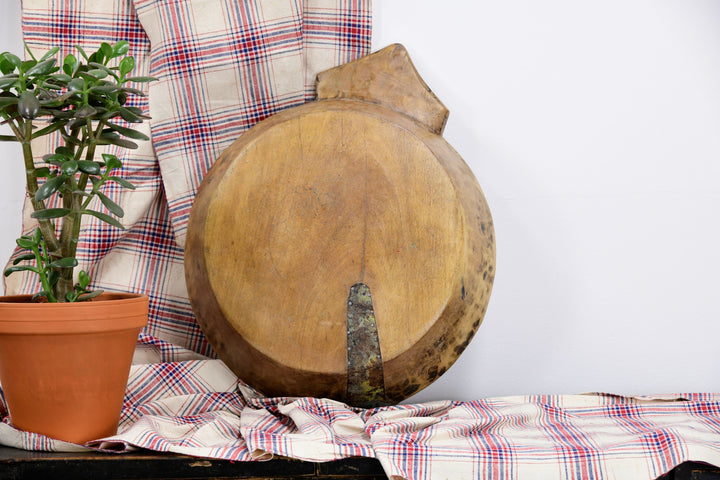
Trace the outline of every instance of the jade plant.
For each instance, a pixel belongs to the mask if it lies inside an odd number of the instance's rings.
[[[50,302],[67,302],[87,300],[102,292],[89,290],[90,279],[86,272],[80,271],[75,281],[74,270],[78,263],[76,256],[82,216],[89,215],[120,229],[124,210],[101,190],[106,184],[114,183],[123,188],[134,189],[134,185],[116,173],[123,165],[117,156],[106,153],[96,156],[96,146],[111,145],[133,149],[139,146],[132,140],[149,140],[145,134],[121,124],[138,124],[149,118],[141,109],[125,104],[130,96],[145,94],[130,85],[152,81],[152,77],[130,76],[135,64],[125,40],[114,44],[102,43],[98,51],[88,54],[80,47],[75,47],[78,55],[68,54],[58,62],[59,46],[36,58],[26,45],[29,59],[25,60],[9,52],[0,53],[0,116],[13,135],[0,135],[0,141],[12,141],[21,143],[25,169],[27,191],[33,210],[31,216],[38,222],[34,232],[16,239],[17,245],[24,250],[3,273],[7,276],[18,271],[36,272],[41,289],[33,298],[45,298]],[[57,135],[59,146],[36,162],[31,141],[47,135]]]

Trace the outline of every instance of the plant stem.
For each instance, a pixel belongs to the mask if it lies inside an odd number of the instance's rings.
[[[81,224],[81,219],[80,196],[74,193],[64,196],[64,206],[72,210],[72,213],[64,217],[63,220],[60,241],[65,248],[63,253],[65,257],[75,257],[78,243]],[[62,301],[66,301],[66,294],[73,291],[73,269],[64,268],[59,271],[60,277],[54,288],[56,294]],[[83,183],[83,179],[84,173],[80,175],[80,183],[76,183],[74,176],[68,179],[70,190],[82,189],[84,191],[87,180],[86,175]],[[80,145],[75,155],[76,159],[81,155],[85,141]],[[70,133],[77,138],[79,130],[74,128]],[[93,138],[86,133],[83,140]]]
[[[38,274],[42,287],[42,289],[46,294],[47,300],[52,303],[57,302],[57,298],[55,297],[51,288],[46,274],[46,270],[45,266],[48,259],[43,259],[43,257],[38,246],[34,246],[32,249],[36,259],[36,264],[38,268],[37,274]],[[42,243],[43,251],[45,251],[46,243],[43,241]]]
[[[81,226],[82,211],[86,208],[90,198],[83,203],[80,195],[72,194],[65,206],[73,211],[63,219],[61,242],[67,249],[63,253],[65,257],[75,257],[76,255]],[[102,132],[104,122],[100,121],[97,127],[93,132],[92,120],[88,119],[86,124],[83,144],[86,145],[85,158],[91,162],[94,156],[97,140]],[[73,270],[65,268],[60,271],[60,278],[55,287],[56,294],[63,302],[66,297],[66,293],[73,291]],[[68,179],[72,190],[78,189],[84,191],[87,185],[88,175],[82,172],[77,183],[74,178]],[[78,148],[78,155],[83,149]]]
[[[18,127],[12,121],[9,124],[18,138],[22,138],[21,142],[25,166],[26,180],[29,196],[34,211],[46,210],[45,201],[35,201],[35,195],[38,189],[38,185],[31,144],[32,132],[32,122],[28,120],[21,122],[18,119]],[[48,219],[39,219],[38,224],[44,238],[48,246],[51,257],[60,258],[62,257],[61,247],[55,234],[55,229],[53,223]]]
[[[76,210],[78,200],[76,195],[69,193],[63,196],[64,207],[72,209],[74,211],[63,218],[60,241],[64,248],[63,257],[74,257],[77,249],[77,243],[78,239],[77,235],[73,237],[74,225],[80,223],[80,215]],[[66,294],[73,290],[73,268],[61,268],[59,271],[60,276],[57,282],[53,288],[57,297],[66,302]],[[70,177],[67,181],[71,190],[77,188],[74,177]]]

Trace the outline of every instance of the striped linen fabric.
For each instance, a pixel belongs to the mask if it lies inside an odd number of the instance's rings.
[[[654,479],[668,472],[684,461],[699,461],[717,465],[720,460],[720,395],[700,394],[651,398],[630,398],[613,395],[591,394],[562,396],[523,396],[480,400],[456,404],[446,412],[417,415],[412,410],[398,409],[378,412],[369,419],[366,428],[375,452],[389,476],[412,480],[436,478],[471,479],[608,479],[623,480]]]
[[[150,298],[149,324],[143,332],[171,361],[175,345],[207,356],[213,356],[212,350],[197,324],[191,310],[184,281],[183,250],[178,246],[170,223],[168,207],[159,167],[152,143],[140,141],[138,150],[131,150],[109,147],[103,151],[115,154],[123,161],[122,176],[135,184],[137,188],[133,191],[115,188],[113,183],[103,192],[124,208],[125,214],[121,221],[127,230],[122,231],[108,226],[91,216],[84,216],[77,257],[81,268],[87,270],[93,280],[91,287],[112,291],[130,291],[147,294]],[[103,41],[111,43],[124,39],[130,42],[136,65],[134,75],[149,75],[150,43],[130,0],[87,0],[59,3],[53,0],[24,0],[23,5],[23,35],[32,51],[43,52],[56,45],[61,47],[61,54],[74,53],[73,46],[78,44],[94,51]],[[29,274],[20,272],[5,278],[6,294],[37,292],[37,279]],[[38,159],[60,141],[59,134],[49,138],[45,136],[33,145]],[[22,228],[26,233],[34,228],[33,220],[29,219],[30,205],[26,203]],[[150,100],[146,97],[132,96],[133,105],[148,111]],[[135,128],[150,136],[150,128],[147,122]],[[95,209],[104,210],[99,202]]]
[[[284,108],[300,105],[314,96],[314,79],[318,72],[359,57],[369,52],[370,28],[369,4],[365,1],[305,0],[286,1],[268,0],[239,1],[225,0],[194,0],[182,2],[151,0],[134,0],[137,14],[150,40],[150,74],[161,80],[150,85],[151,131],[167,197],[171,221],[178,244],[184,246],[188,219],[193,200],[202,179],[220,153],[252,125]]]
[[[201,179],[223,149],[256,122],[284,108],[301,104],[312,98],[316,72],[370,53],[370,0],[252,0],[189,0],[181,2],[165,0],[80,0],[59,3],[54,0],[24,0],[23,5],[23,33],[29,47],[38,52],[60,45],[62,55],[73,52],[74,44],[95,50],[103,41],[129,40],[136,63],[135,75],[153,75],[160,79],[148,88],[149,97],[133,98],[134,105],[150,112],[153,121],[140,125],[139,129],[152,137],[152,142],[140,142],[137,150],[106,149],[123,159],[123,176],[139,187],[134,192],[111,187],[105,193],[125,209],[124,232],[106,226],[93,217],[85,216],[78,251],[79,265],[93,277],[92,288],[143,293],[150,296],[149,326],[142,332],[148,342],[154,344],[168,362],[187,358],[175,356],[176,346],[214,359],[215,355],[193,316],[185,285],[183,258],[184,233],[189,209]],[[21,271],[5,279],[7,294],[38,291],[35,277]],[[33,145],[39,158],[60,140],[58,135]],[[26,233],[34,228],[26,204],[23,229]]]
[[[319,462],[355,456],[378,458],[390,478],[422,480],[439,478],[517,480],[594,479],[653,480],[685,461],[697,461],[720,465],[720,394],[691,394],[651,397],[625,397],[607,394],[520,396],[461,402],[446,401],[384,407],[367,410],[352,408],[333,400],[313,398],[263,398],[236,378],[220,360],[191,360],[133,366],[118,435],[79,446],[16,430],[6,423],[0,423],[0,443],[20,448],[56,451],[98,450],[124,452],[138,447],[203,457],[245,461],[267,460],[276,455]],[[5,406],[0,402],[0,415],[6,416]]]

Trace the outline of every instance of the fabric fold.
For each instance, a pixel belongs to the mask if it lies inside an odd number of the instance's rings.
[[[684,395],[680,400],[637,398],[598,394],[594,395],[557,395],[505,397],[457,403],[438,418],[414,415],[410,412],[388,421],[378,421],[382,414],[369,422],[373,448],[389,476],[412,480],[435,478],[473,479],[482,478],[505,479],[577,479],[581,478],[656,479],[684,461],[701,461],[717,465],[720,460],[720,432],[717,414],[720,396],[707,394]]]
[[[0,443],[19,448],[54,451],[79,451],[89,449],[120,452],[141,448],[211,458],[245,461],[265,460],[278,456],[321,462],[356,456],[377,458],[389,477],[411,480],[442,478],[465,479],[568,479],[603,478],[653,480],[685,461],[699,461],[720,466],[720,394],[690,394],[652,398],[634,398],[608,394],[520,396],[482,399],[470,402],[441,401],[415,405],[399,405],[366,410],[354,408],[333,400],[310,398],[260,398],[252,392],[245,398],[243,384],[219,360],[195,360],[133,366],[119,434],[80,446],[13,429],[0,402],[5,423],[0,424]],[[175,381],[179,372],[184,381]]]
[[[321,462],[356,456],[375,457],[369,438],[365,432],[365,424],[360,410],[354,409],[340,402],[327,399],[307,398],[269,398],[250,402],[241,413],[241,434],[254,458],[263,458],[268,454],[285,456],[310,461]]]

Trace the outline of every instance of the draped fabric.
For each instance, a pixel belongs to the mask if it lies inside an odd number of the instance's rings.
[[[362,410],[332,400],[315,398],[264,398],[238,380],[219,359],[133,365],[118,435],[77,446],[14,429],[6,423],[0,423],[0,443],[24,449],[74,451],[91,449],[116,452],[130,451],[137,447],[202,457],[246,461],[268,460],[276,455],[319,462],[356,456],[373,457],[379,460],[389,478],[414,480],[451,479],[539,480],[576,479],[654,480],[686,460],[720,465],[720,394],[693,394],[632,398],[605,394],[516,396],[463,402],[445,401]],[[0,403],[0,415],[7,415]]]
[[[123,160],[123,176],[138,186],[134,191],[112,188],[104,193],[125,209],[124,232],[85,215],[78,252],[79,269],[86,269],[93,280],[91,287],[112,291],[131,291],[150,295],[150,318],[144,335],[172,360],[177,346],[210,358],[215,356],[192,314],[185,285],[183,258],[185,232],[190,208],[202,178],[223,150],[254,124],[282,109],[298,105],[314,98],[314,79],[318,72],[370,53],[370,0],[72,0],[23,0],[23,33],[32,51],[43,52],[56,45],[61,47],[61,54],[74,53],[75,44],[95,49],[103,42],[130,41],[136,65],[133,76],[154,75],[159,81],[136,86],[147,89],[148,97],[133,97],[132,104],[148,112],[153,119],[137,128],[152,137],[152,142],[140,142],[137,151],[114,147],[108,150]],[[6,279],[6,294],[37,292],[36,278],[18,272]],[[59,134],[33,146],[39,158],[59,141]],[[34,229],[27,205],[24,231]]]
[[[361,410],[331,400],[312,398],[264,398],[235,376],[215,355],[195,321],[187,296],[183,266],[183,249],[189,211],[201,180],[221,152],[250,126],[278,111],[313,99],[315,73],[370,53],[370,0],[23,0],[23,30],[28,46],[39,53],[57,44],[65,55],[77,44],[94,49],[102,42],[130,41],[136,62],[135,75],[152,75],[160,79],[149,86],[149,97],[134,97],[134,105],[148,111],[153,119],[139,128],[153,139],[136,150],[108,149],[124,162],[122,175],[138,187],[133,191],[108,190],[107,195],[125,208],[124,232],[109,228],[89,216],[84,224],[78,259],[94,280],[92,287],[113,291],[136,291],[151,296],[149,324],[139,338],[117,435],[78,446],[12,428],[4,401],[0,401],[0,444],[33,450],[66,451],[93,449],[121,452],[139,448],[242,461],[262,460],[278,455],[313,461],[326,461],[352,456],[377,457],[390,477],[409,479],[653,479],[687,459],[720,465],[720,394],[692,394],[660,398],[629,398],[603,394],[511,397],[461,402],[449,401]],[[37,289],[33,278],[16,273],[7,279],[7,293],[33,292]],[[57,137],[34,146],[39,154],[50,150]],[[24,230],[34,228],[26,207]]]

